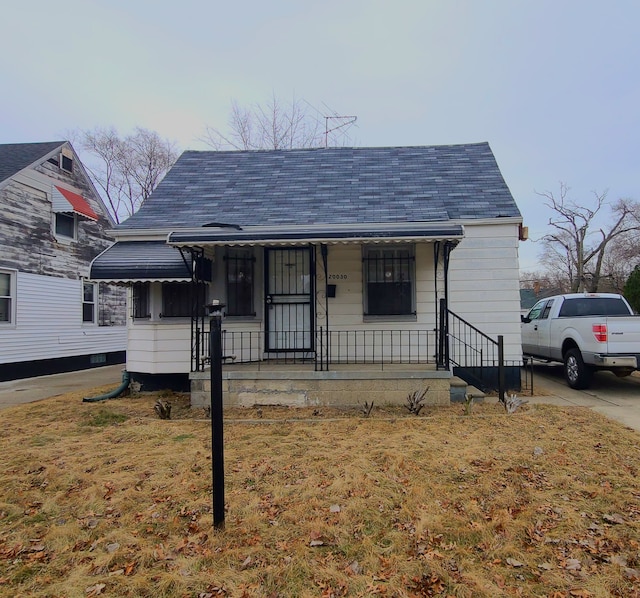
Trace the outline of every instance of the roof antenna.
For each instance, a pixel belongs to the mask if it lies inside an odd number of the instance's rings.
[[[328,137],[329,133],[354,124],[357,120],[357,116],[343,116],[335,115],[333,116],[325,116],[325,148],[329,147],[328,146]],[[330,119],[335,120],[342,121],[336,126],[329,129],[329,123]]]

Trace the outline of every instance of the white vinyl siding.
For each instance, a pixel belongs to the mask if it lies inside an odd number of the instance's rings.
[[[122,351],[126,349],[126,328],[122,326],[83,327],[80,315],[82,311],[82,281],[16,272],[16,295],[21,299],[16,304],[16,326],[10,328],[0,327],[0,363],[23,362],[37,360]]]
[[[518,243],[518,224],[502,224],[500,225],[465,225],[465,238],[451,253],[449,284],[449,308],[454,312],[493,338],[503,335],[505,344],[505,361],[521,361],[522,355],[520,327],[520,309]]]
[[[127,358],[127,371],[155,374],[174,373],[189,373],[191,365],[191,328],[189,322],[155,323],[144,321],[139,321],[129,326],[128,333]]]
[[[493,338],[503,334],[505,340],[505,359],[519,363],[521,356],[519,315],[518,238],[518,224],[482,225],[465,224],[465,238],[451,253],[449,276],[449,305],[450,309]],[[377,318],[371,321],[364,317],[362,245],[329,245],[327,260],[327,284],[337,285],[335,297],[325,299],[323,284],[323,264],[320,248],[316,247],[315,259],[319,285],[316,294],[316,308],[318,327],[326,325],[324,308],[328,306],[329,331],[333,332],[346,331],[422,331],[434,340],[436,325],[436,271],[434,267],[434,244],[430,242],[415,243],[415,269],[414,290],[416,316],[410,319]],[[160,283],[151,287],[151,319],[146,321],[130,319],[127,367],[130,371],[150,373],[188,373],[190,369],[190,323],[177,319],[173,321],[156,319],[160,309]],[[223,330],[264,332],[264,320],[260,313],[253,322],[243,322],[231,318],[223,320]],[[210,291],[213,297],[223,297],[225,277],[220,275]],[[441,258],[437,275],[438,298],[444,298],[444,272]],[[256,308],[264,302],[263,288],[256,287]],[[435,347],[430,345],[428,357],[433,358]],[[262,280],[260,269],[256,269],[256,280]],[[252,355],[260,354],[259,348],[252,347]]]

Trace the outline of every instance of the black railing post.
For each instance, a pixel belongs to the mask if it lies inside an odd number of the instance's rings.
[[[213,525],[217,528],[224,528],[225,516],[224,461],[223,422],[222,352],[222,339],[221,328],[223,303],[214,303],[208,306],[211,317],[210,322],[210,350],[211,376],[210,403],[212,450],[212,479],[213,501]]]
[[[501,403],[505,404],[505,375],[504,352],[504,338],[502,335],[498,335],[498,367],[499,389],[499,399]]]
[[[438,369],[443,368],[447,370],[449,366],[448,343],[448,313],[445,298],[440,299],[438,344],[437,357],[436,361]]]

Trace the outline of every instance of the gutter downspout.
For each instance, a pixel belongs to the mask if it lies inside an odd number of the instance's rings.
[[[127,370],[123,370],[122,377],[122,381],[121,385],[112,391],[95,397],[87,397],[83,398],[83,402],[93,403],[117,397],[125,391],[127,390],[130,382],[130,375]]]

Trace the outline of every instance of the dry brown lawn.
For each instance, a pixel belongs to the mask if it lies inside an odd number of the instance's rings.
[[[226,529],[212,529],[210,426],[201,413],[188,410],[186,397],[172,397],[174,419],[167,421],[154,417],[155,395],[86,404],[77,393],[3,411],[0,440],[0,595],[37,597],[138,596],[142,597],[451,596],[461,597],[540,596],[559,598],[581,597],[640,596],[640,482],[638,478],[640,436],[586,409],[526,406],[509,416],[495,405],[476,405],[467,417],[460,406],[427,410],[416,417],[404,410],[375,408],[370,418],[353,411],[270,408],[227,411],[225,415]]]

